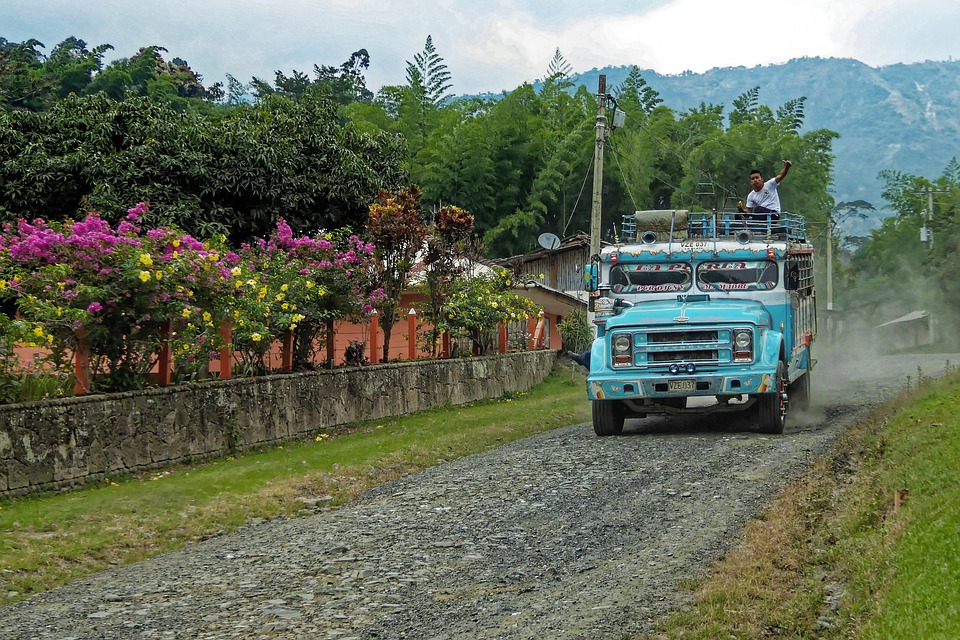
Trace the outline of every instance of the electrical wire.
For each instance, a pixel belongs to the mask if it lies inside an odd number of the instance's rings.
[[[562,230],[562,235],[566,236],[567,231],[571,223],[578,204],[582,196],[587,179],[594,164],[594,156],[592,153],[588,165],[580,191],[574,204],[570,211],[570,215]]]

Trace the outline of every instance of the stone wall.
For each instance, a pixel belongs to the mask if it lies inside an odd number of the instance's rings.
[[[264,444],[293,439],[339,425],[406,414],[447,404],[458,405],[528,389],[548,375],[556,360],[557,351],[544,350],[474,358],[411,362],[190,384],[142,391],[0,406],[0,498],[78,485],[90,481],[190,460],[221,456]]]

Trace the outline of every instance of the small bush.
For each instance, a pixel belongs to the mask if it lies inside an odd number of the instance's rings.
[[[562,349],[580,353],[588,349],[594,338],[592,329],[587,321],[586,312],[578,309],[567,316],[564,319],[558,326],[562,340]]]

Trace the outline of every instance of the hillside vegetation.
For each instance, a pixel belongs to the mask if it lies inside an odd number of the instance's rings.
[[[852,235],[865,235],[866,230],[877,226],[880,218],[891,213],[882,197],[884,184],[879,175],[883,169],[936,177],[958,154],[956,142],[960,137],[960,61],[939,61],[872,67],[853,59],[801,58],[784,64],[750,67],[715,68],[701,74],[661,75],[652,70],[642,70],[643,76],[668,104],[677,109],[694,109],[702,103],[727,105],[751,87],[761,86],[761,102],[773,107],[800,96],[806,96],[805,128],[834,130],[840,135],[833,145],[835,158],[832,194],[837,202],[863,200],[871,203],[879,210],[866,221],[848,220],[846,227]],[[595,92],[599,73],[606,73],[608,83],[618,84],[632,71],[629,67],[608,67],[578,75],[576,81]]]

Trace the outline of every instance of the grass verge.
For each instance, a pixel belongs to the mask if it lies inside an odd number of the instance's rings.
[[[816,638],[821,639],[960,638],[960,612],[955,595],[960,591],[960,556],[955,552],[960,528],[960,485],[957,481],[960,453],[960,375],[955,372],[936,382],[920,377],[919,386],[877,410],[839,439],[830,455],[816,462],[810,473],[789,485],[759,517],[747,524],[741,542],[713,567],[707,577],[695,584],[693,604],[662,621],[653,637],[676,639]]]
[[[214,461],[174,467],[130,477],[107,479],[98,485],[67,493],[49,494],[0,501],[0,604],[10,603],[112,566],[130,563],[194,542],[225,533],[248,522],[335,507],[354,498],[361,490],[406,474],[547,430],[589,420],[590,406],[585,397],[583,376],[558,366],[545,381],[526,393],[509,394],[500,399],[422,412],[414,415],[353,425],[317,434],[307,439]]]

